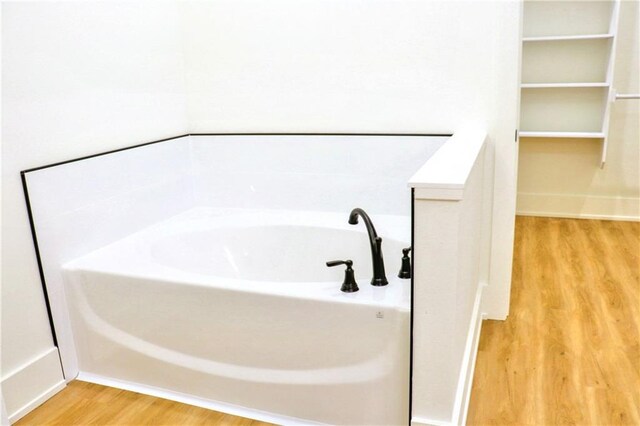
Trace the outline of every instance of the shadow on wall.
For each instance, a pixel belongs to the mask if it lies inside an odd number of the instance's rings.
[[[640,154],[637,147],[637,135],[640,135],[640,102],[637,100],[618,100],[612,104],[612,113],[610,129],[610,136],[612,141],[625,141],[629,143],[620,144],[619,149],[611,150],[609,156],[616,164],[620,164],[620,169],[626,172],[618,173],[620,185],[613,188],[609,188],[610,191],[618,190],[618,196],[636,197],[640,196],[637,189],[640,181],[640,171],[638,166],[640,163]],[[640,77],[636,77],[636,82],[635,86],[638,87],[638,81]],[[633,140],[635,139],[635,147]]]
[[[518,212],[528,212],[532,203],[536,205],[533,211],[540,211],[539,206],[550,203],[555,205],[548,209],[563,211],[584,211],[585,204],[593,191],[594,182],[598,174],[608,172],[600,168],[600,160],[602,145],[602,139],[547,139],[531,138],[520,144],[519,169],[520,176],[536,176],[535,179],[520,178],[518,184]],[[555,197],[561,193],[563,197]],[[565,194],[571,194],[568,198]]]
[[[528,138],[520,147],[519,171],[524,174],[539,174],[540,170],[545,170],[545,176],[539,176],[535,187],[528,188],[526,182],[523,182],[519,189],[522,192],[532,192],[551,193],[556,192],[560,189],[568,189],[577,194],[581,188],[587,192],[591,187],[593,179],[598,172],[603,172],[600,168],[600,161],[602,145],[602,139],[562,139]],[[572,181],[563,185],[562,180],[570,177]],[[558,167],[550,167],[554,165]]]

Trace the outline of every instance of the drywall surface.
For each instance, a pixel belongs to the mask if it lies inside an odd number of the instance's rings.
[[[29,172],[25,176],[46,286],[65,378],[71,381],[79,372],[76,360],[76,351],[69,321],[69,310],[66,303],[61,267],[64,263],[193,207],[190,172],[190,148],[188,135],[174,139]]]
[[[3,388],[10,383],[13,389],[3,389],[10,418],[56,385],[63,377],[58,363],[48,364],[48,355],[53,345],[20,180],[20,170],[186,132],[187,127],[182,62],[175,59],[181,57],[175,5],[168,3],[136,2],[2,2],[2,45],[3,57],[2,90],[2,352],[1,366]],[[37,389],[33,389],[20,400],[8,397],[28,386],[33,374],[38,374]]]
[[[633,220],[640,219],[640,120],[640,100],[618,100],[612,106],[607,161],[604,169],[600,169],[601,141],[581,139],[541,139],[523,140],[520,149],[518,188],[518,214]],[[614,88],[621,93],[640,93],[640,3],[636,1],[622,1],[621,5],[614,79]]]
[[[485,121],[487,112],[493,109],[494,96],[480,96],[494,84],[494,53],[499,47],[492,44],[495,31],[491,29],[492,4],[405,1],[401,2],[384,0],[343,2],[279,0],[267,2],[252,0],[222,0],[213,2],[187,2],[183,4],[183,22],[191,132],[231,131],[348,132],[417,132],[452,133],[460,123],[472,120]]]
[[[311,0],[302,2],[293,0],[222,0],[213,2],[183,2],[182,12],[189,121],[191,132],[311,132],[454,133],[465,125],[478,124],[489,132],[487,170],[491,171],[485,183],[491,192],[495,181],[490,289],[486,292],[485,308],[491,318],[505,318],[508,311],[515,206],[517,146],[513,141],[518,118],[518,95],[521,6],[519,2],[477,2],[358,0],[346,2]]]

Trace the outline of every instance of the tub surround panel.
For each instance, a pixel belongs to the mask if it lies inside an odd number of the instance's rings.
[[[273,135],[266,136],[238,135],[234,136],[191,136],[191,143],[195,191],[197,202],[206,206],[309,210],[316,211],[342,211],[347,214],[354,207],[362,207],[370,213],[410,215],[410,192],[406,185],[407,179],[445,143],[449,136],[355,135]],[[239,158],[238,152],[252,152]]]
[[[32,171],[25,173],[41,261],[48,293],[49,305],[55,326],[55,330],[66,380],[71,381],[78,373],[74,344],[69,323],[60,267],[65,262],[119,239],[151,224],[165,219],[190,207],[193,201],[189,175],[189,151],[187,138],[181,138]]]
[[[25,171],[30,181],[30,194],[34,208],[38,202],[46,206],[48,215],[54,217],[107,199],[124,195],[138,189],[159,185],[177,180],[187,174],[190,166],[188,136],[182,136],[177,138],[135,147],[123,150],[109,152],[88,157]]]
[[[194,189],[201,205],[222,206],[232,206],[230,200],[238,200],[234,203],[239,207],[246,208],[283,209],[300,209],[310,211],[342,211],[347,219],[353,207],[360,207],[377,214],[403,214],[408,216],[409,208],[410,192],[404,185],[405,180],[399,181],[380,176],[377,180],[364,176],[345,176],[289,173],[273,174],[263,172],[241,174],[231,177],[227,174],[206,172],[194,179]]]

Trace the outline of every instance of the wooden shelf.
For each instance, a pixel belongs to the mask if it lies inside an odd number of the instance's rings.
[[[613,38],[613,34],[593,34],[589,35],[578,35],[556,36],[547,36],[527,37],[523,37],[522,42],[535,42],[558,41],[581,40],[609,39]]]
[[[522,83],[521,86],[522,89],[533,89],[556,88],[590,88],[609,87],[609,83],[603,82],[592,82],[588,83]]]
[[[520,131],[519,134],[520,137],[538,138],[574,138],[597,139],[601,139],[605,137],[605,134],[602,132],[570,132],[548,131]]]

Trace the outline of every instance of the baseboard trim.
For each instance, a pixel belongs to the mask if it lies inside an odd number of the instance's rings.
[[[459,377],[452,419],[452,423],[458,425],[462,425],[466,424],[466,419],[470,398],[477,353],[482,325],[483,316],[481,310],[482,294],[485,286],[480,282],[477,289],[466,342],[463,360]]]
[[[75,380],[77,380],[144,394],[185,404],[199,407],[232,415],[275,424],[298,425],[322,425],[319,423],[270,413],[226,403],[202,398],[178,392],[163,389],[147,385],[114,379],[89,373],[80,372]]]
[[[614,216],[590,214],[574,214],[558,212],[549,212],[527,211],[517,211],[516,216],[539,217],[564,218],[571,219],[598,220],[623,221],[632,222],[636,222],[640,221],[640,217],[628,216],[622,216],[618,215]]]
[[[9,420],[8,415],[2,394],[2,389],[0,386],[0,425],[3,426],[10,426],[11,424]]]
[[[516,214],[524,216],[557,217],[561,218],[627,221],[640,221],[640,198],[624,197],[582,196],[575,195],[532,193],[518,193]]]
[[[435,420],[419,417],[413,417],[411,421],[411,426],[454,426],[454,423]]]
[[[2,392],[10,424],[15,422],[43,403],[65,387],[66,383],[62,374],[59,355],[57,347],[52,347],[2,378]]]
[[[9,416],[9,422],[14,423],[39,406],[66,387],[66,381],[62,380],[51,387]]]
[[[483,289],[487,286],[483,283],[479,283],[477,288],[467,336],[465,346],[462,362],[459,375],[456,394],[450,420],[446,421],[430,419],[422,417],[413,416],[411,420],[411,426],[445,426],[462,425],[466,424],[466,420],[470,399],[478,348],[483,320],[485,317],[481,310]]]

